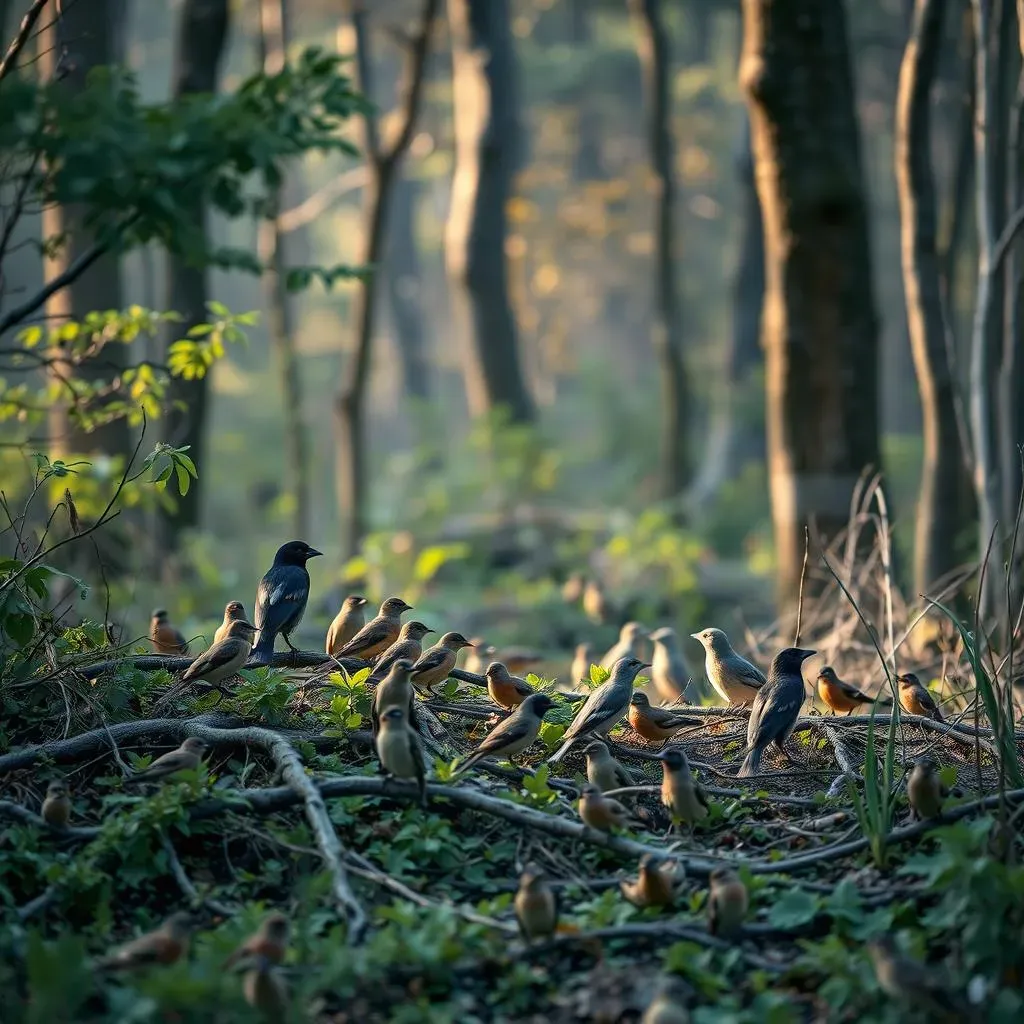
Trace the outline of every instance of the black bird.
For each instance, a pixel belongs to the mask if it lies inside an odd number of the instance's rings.
[[[766,683],[759,688],[753,702],[747,733],[747,754],[738,774],[740,778],[758,774],[762,753],[773,741],[788,760],[789,756],[785,749],[785,743],[795,726],[805,695],[804,683],[801,668],[802,662],[816,654],[816,651],[789,647],[776,655],[770,667]]]
[[[288,637],[301,621],[309,595],[310,579],[306,566],[307,559],[323,554],[303,541],[295,540],[284,544],[278,549],[271,567],[258,584],[254,621],[257,631],[257,638],[253,649],[254,661],[259,664],[266,664],[272,659],[276,636],[280,633],[291,650],[296,650]]]

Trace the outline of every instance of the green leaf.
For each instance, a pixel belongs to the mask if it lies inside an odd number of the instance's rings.
[[[592,684],[599,685],[605,682],[610,678],[610,674],[609,670],[597,664],[592,664],[590,668],[590,680]]]
[[[818,912],[819,902],[815,896],[798,888],[792,888],[785,891],[771,907],[768,916],[768,923],[773,927],[781,929],[796,929],[812,921]]]

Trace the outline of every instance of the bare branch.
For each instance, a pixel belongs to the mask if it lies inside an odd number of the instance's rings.
[[[36,22],[50,0],[34,0],[24,16],[14,39],[10,44],[0,64],[0,82],[4,79],[14,68],[18,56],[23,49],[29,37]]]

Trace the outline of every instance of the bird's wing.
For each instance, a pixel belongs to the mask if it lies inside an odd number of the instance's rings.
[[[762,686],[767,682],[766,678],[763,672],[754,665],[744,659],[737,657],[737,662],[734,667],[735,674],[740,681],[755,687]]]
[[[183,681],[200,678],[206,673],[223,667],[240,655],[245,642],[236,637],[229,637],[219,643],[214,645],[192,662],[185,671],[182,677]]]
[[[498,725],[492,732],[487,735],[477,748],[475,754],[485,755],[502,751],[513,744],[524,739],[529,734],[532,724],[526,718],[513,715]]]
[[[349,641],[337,652],[337,656],[344,656],[357,653],[364,649],[380,643],[391,635],[391,624],[383,620],[376,619],[367,624]]]
[[[804,702],[803,680],[794,678],[770,683],[758,693],[760,697],[771,686],[771,693],[767,694],[758,719],[757,730],[752,741],[750,732],[755,718],[751,714],[751,728],[748,728],[748,745],[773,740],[779,732],[779,725],[788,721]]]
[[[620,763],[616,760],[615,765],[615,774],[616,780],[623,788],[635,785],[635,780],[631,773]]]
[[[666,728],[701,725],[701,721],[678,713],[657,708],[651,708],[648,715],[655,724],[661,727]]]
[[[695,795],[698,801],[706,810],[710,811],[710,804],[706,793],[703,787],[698,783],[694,781],[693,786]]]
[[[302,614],[308,599],[310,581],[308,572],[301,566],[273,566],[262,578],[258,587],[255,626],[261,630],[279,632]]]
[[[575,738],[589,729],[597,728],[615,714],[621,714],[625,707],[622,688],[611,682],[607,682],[602,684],[593,691],[563,737],[563,742]]]
[[[444,665],[449,655],[449,651],[445,648],[440,649],[431,649],[424,653],[416,662],[412,670],[412,674],[416,674],[437,669]]]

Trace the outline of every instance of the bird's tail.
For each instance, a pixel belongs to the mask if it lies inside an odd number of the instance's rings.
[[[547,759],[547,764],[556,764],[567,754],[575,742],[575,738],[565,741],[557,751]]]
[[[252,662],[258,664],[267,664],[272,661],[276,636],[272,631],[260,630],[258,634],[250,656]]]
[[[738,773],[738,777],[747,777],[759,774],[762,750],[760,746],[754,746],[748,752]]]

